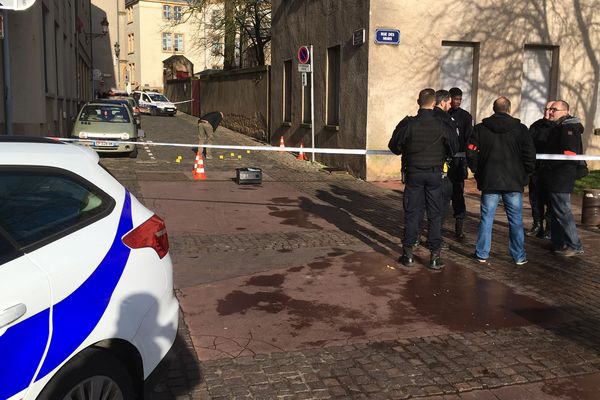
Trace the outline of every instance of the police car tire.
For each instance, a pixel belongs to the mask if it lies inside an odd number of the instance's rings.
[[[119,388],[125,400],[132,400],[136,398],[133,382],[130,374],[122,362],[106,350],[95,348],[88,348],[76,356],[60,369],[57,373],[46,386],[42,392],[37,398],[37,400],[61,400],[65,398],[70,391],[86,380],[96,376],[101,376],[110,378]]]

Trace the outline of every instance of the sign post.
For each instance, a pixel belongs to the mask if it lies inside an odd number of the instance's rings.
[[[302,73],[301,77],[302,81],[302,86],[307,86],[307,78],[306,74],[310,72],[311,100],[311,144],[312,150],[311,161],[315,162],[315,135],[314,112],[314,75],[313,71],[314,67],[313,54],[313,45],[299,47],[298,54],[298,71]]]
[[[311,72],[311,133],[312,149],[313,149],[312,153],[311,162],[315,163],[315,154],[314,150],[315,146],[315,133],[314,110],[314,73]],[[313,45],[310,45],[310,53],[313,54]],[[314,68],[314,63],[311,59],[311,68]]]

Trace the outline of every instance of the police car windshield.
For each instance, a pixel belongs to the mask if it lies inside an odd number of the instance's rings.
[[[88,122],[98,122],[121,123],[130,123],[129,114],[124,106],[105,104],[107,105],[88,105],[84,107],[78,120]]]
[[[164,96],[160,94],[148,94],[152,101],[164,102],[168,102],[169,100]]]

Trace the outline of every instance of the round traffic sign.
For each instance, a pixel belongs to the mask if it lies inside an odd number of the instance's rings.
[[[304,64],[308,63],[310,59],[310,51],[308,47],[306,46],[301,46],[298,51],[298,59],[299,63]]]

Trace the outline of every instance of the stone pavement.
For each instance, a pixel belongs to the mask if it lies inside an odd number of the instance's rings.
[[[175,283],[184,314],[171,369],[154,391],[155,399],[224,399],[243,398],[270,399],[349,398],[399,399],[416,397],[438,399],[597,399],[600,392],[599,322],[599,231],[580,229],[586,255],[568,260],[549,255],[542,239],[527,239],[528,265],[516,268],[507,253],[507,223],[499,207],[490,262],[482,265],[471,259],[478,222],[478,194],[469,182],[467,239],[462,243],[445,234],[451,250],[443,253],[449,267],[437,274],[420,267],[407,269],[394,262],[401,251],[402,187],[396,182],[369,184],[345,174],[331,174],[314,164],[296,160],[291,154],[275,152],[214,152],[225,157],[205,161],[208,181],[192,183],[190,174],[194,153],[189,149],[156,147],[140,153],[139,160],[103,158],[103,162],[138,198],[167,220],[175,269]],[[144,117],[143,124],[149,140],[157,142],[195,143],[195,119],[182,115],[175,118]],[[264,185],[242,187],[230,181],[238,166],[259,166],[265,173]],[[260,145],[251,139],[220,127],[215,138],[219,143]],[[421,248],[416,257],[424,264],[429,253]],[[176,155],[183,155],[184,163],[175,164]]]

